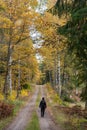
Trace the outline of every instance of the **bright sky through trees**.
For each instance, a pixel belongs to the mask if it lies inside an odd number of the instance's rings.
[[[36,30],[35,25],[34,25],[31,27],[30,28],[31,32],[30,30],[30,35],[32,39],[34,44],[32,45],[36,48],[40,48],[42,44],[40,44],[44,42],[45,41],[40,38],[43,37],[41,33]],[[47,5],[47,0],[36,0],[38,1],[38,5],[36,9],[36,12],[40,14],[44,14],[44,12],[47,8],[47,7],[46,3]],[[36,54],[36,56],[39,61],[43,59],[42,58],[39,54]]]
[[[38,6],[36,10],[36,12],[40,13],[41,14],[45,13],[44,12],[47,8],[46,3],[47,5],[47,0],[37,0],[38,2]]]

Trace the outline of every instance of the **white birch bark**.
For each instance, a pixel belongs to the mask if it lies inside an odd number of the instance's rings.
[[[16,98],[20,97],[19,96],[20,90],[20,82],[21,78],[20,80],[21,76],[20,65],[20,59],[19,57],[18,64],[18,83],[17,94]]]
[[[7,99],[8,93],[9,95],[9,90],[12,89],[12,84],[11,71],[11,66],[12,60],[11,62],[12,49],[11,43],[9,41],[8,49],[7,62],[7,66],[6,75],[4,87],[3,91]]]
[[[60,54],[58,54],[58,80],[59,80],[58,84],[59,88],[58,86],[59,90],[59,96],[61,96],[61,78],[60,65]]]

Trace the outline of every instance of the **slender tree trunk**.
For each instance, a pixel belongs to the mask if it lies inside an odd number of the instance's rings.
[[[13,87],[14,90],[16,90],[16,85],[17,87],[16,82],[16,76],[13,83],[14,84]]]
[[[76,88],[76,95],[78,95],[78,88]]]
[[[52,75],[50,69],[49,71],[49,77],[50,83],[52,86]]]
[[[55,62],[54,60],[54,64],[53,75],[53,85],[55,88]]]
[[[57,67],[57,60],[55,56],[54,68],[54,86],[57,91],[58,91],[58,80]]]
[[[85,102],[85,110],[87,110],[87,99]]]
[[[61,79],[60,66],[60,54],[58,54],[58,75],[59,83],[58,81],[59,91],[59,96],[61,96]]]
[[[8,49],[7,62],[7,67],[6,72],[5,81],[4,85],[3,92],[5,95],[6,100],[9,93],[9,90],[11,86],[11,88],[12,88],[11,83],[11,62],[12,48],[11,43],[9,41]],[[10,86],[10,87],[9,88],[9,84]],[[10,82],[9,83],[9,81],[10,81]]]
[[[16,98],[18,98],[20,93],[20,86],[21,88],[20,83],[21,76],[20,65],[20,59],[19,57],[18,64],[18,83],[17,94]]]
[[[11,66],[10,66],[9,73],[9,84],[10,90],[10,94],[12,94],[12,73]],[[13,64],[12,63],[12,59],[10,55],[10,65]]]
[[[55,85],[58,91],[58,78],[57,67],[58,67],[57,64],[57,56],[55,59]]]
[[[61,83],[63,87],[65,84],[65,69],[66,67],[65,63],[65,59],[64,61],[64,65],[62,75],[62,80]]]
[[[87,94],[87,84],[86,82],[85,94],[86,98],[85,101],[85,110],[87,110],[87,95],[86,97]]]

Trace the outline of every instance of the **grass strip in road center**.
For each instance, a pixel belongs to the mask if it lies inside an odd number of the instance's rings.
[[[36,112],[34,111],[32,115],[32,116],[31,120],[26,129],[27,130],[40,130],[39,120]]]

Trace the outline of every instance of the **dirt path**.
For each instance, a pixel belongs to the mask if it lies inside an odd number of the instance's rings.
[[[48,109],[48,108],[46,109],[45,116],[43,117],[40,116],[40,109],[35,107],[37,106],[35,105],[36,101],[39,91],[40,89],[40,95],[42,99],[43,95],[46,99],[46,95],[45,91],[44,86],[39,86],[41,85],[37,86],[36,85],[36,89],[34,94],[31,98],[31,99],[24,108],[20,111],[18,115],[7,128],[3,129],[4,130],[26,130],[26,127],[30,120],[32,116],[32,112],[36,109],[38,116],[41,130],[62,130],[58,127],[60,126],[56,126]]]
[[[31,99],[24,108],[20,111],[18,115],[15,119],[16,120],[12,120],[14,121],[8,126],[9,127],[2,130],[25,130],[25,128],[30,119],[31,119],[32,111],[34,111],[35,107],[35,103],[37,98],[38,92],[39,91],[38,86],[36,86],[36,90],[34,94]]]
[[[61,130],[59,126],[55,124],[51,115],[47,107],[47,109],[46,109],[44,118],[40,116],[40,109],[38,108],[37,112],[39,119],[40,126],[41,130]],[[45,91],[44,86],[40,86],[40,93],[41,95],[39,96],[44,97],[46,98],[46,94]]]

